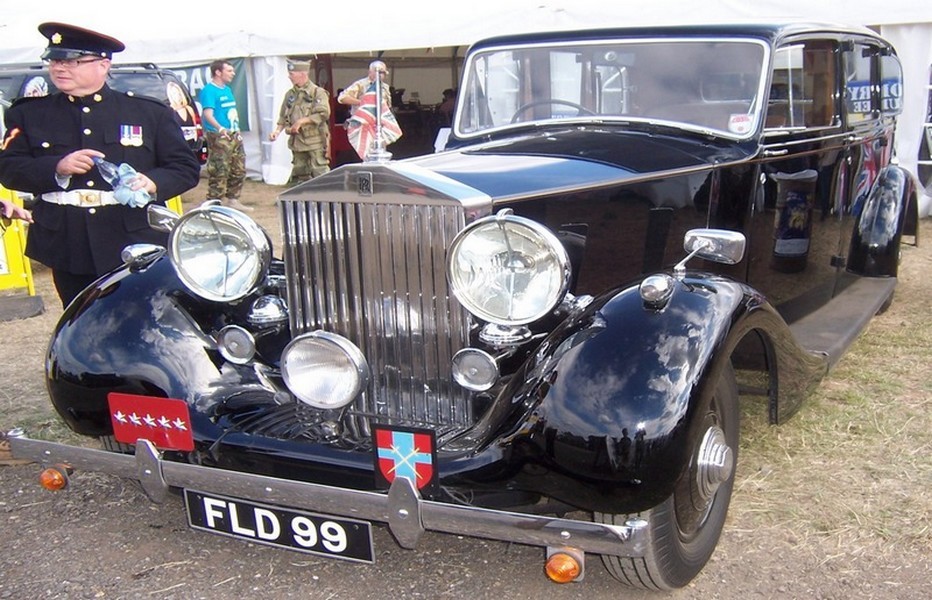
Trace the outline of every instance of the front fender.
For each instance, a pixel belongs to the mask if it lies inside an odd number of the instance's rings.
[[[761,297],[743,284],[712,276],[696,276],[677,281],[671,301],[660,311],[645,307],[635,286],[593,303],[580,316],[566,323],[547,340],[521,377],[527,384],[515,394],[530,408],[504,441],[514,462],[523,462],[526,485],[576,506],[607,513],[634,512],[658,504],[672,493],[675,482],[687,468],[695,441],[703,434],[694,415],[713,392],[739,336],[756,327],[771,329],[781,320]]]
[[[908,170],[896,165],[889,165],[880,172],[861,210],[851,241],[847,263],[849,270],[860,275],[880,277],[897,275],[899,260],[899,247],[902,235],[916,232],[918,220],[918,196],[915,182]]]
[[[107,400],[110,391],[182,399],[191,402],[227,376],[220,368],[224,363],[215,349],[216,343],[203,330],[184,305],[190,298],[183,290],[167,258],[162,257],[141,269],[125,267],[108,274],[82,293],[64,312],[54,331],[47,354],[47,386],[53,406],[76,433],[92,436],[112,434]]]

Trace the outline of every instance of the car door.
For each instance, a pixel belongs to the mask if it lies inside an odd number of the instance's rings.
[[[787,320],[791,322],[831,297],[839,266],[837,258],[847,193],[845,187],[847,169],[845,158],[848,143],[841,112],[838,91],[839,72],[838,39],[819,37],[798,37],[782,42],[775,50],[761,152],[760,199],[756,204],[754,250],[748,276],[750,283],[765,292]]]
[[[874,39],[854,39],[843,43],[841,55],[843,79],[844,115],[847,132],[848,193],[844,214],[851,217],[845,220],[845,237],[839,250],[839,261],[843,263],[847,260],[848,243],[858,223],[873,187],[882,169],[890,163],[894,145],[893,138],[896,117],[901,111],[902,87],[902,72],[900,64],[891,48]]]

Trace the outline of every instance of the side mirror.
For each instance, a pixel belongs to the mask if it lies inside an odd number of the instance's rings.
[[[685,271],[685,264],[693,257],[698,256],[703,259],[722,264],[733,265],[741,261],[744,257],[746,246],[746,237],[741,233],[729,230],[711,229],[694,229],[687,232],[684,237],[684,250],[690,254],[674,267],[674,271],[678,273]]]
[[[150,204],[147,208],[147,217],[149,226],[157,231],[166,232],[170,232],[179,219],[179,215],[170,209],[164,206],[156,204]]]

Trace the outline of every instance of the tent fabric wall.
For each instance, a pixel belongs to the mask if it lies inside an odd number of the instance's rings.
[[[932,23],[918,23],[881,26],[881,32],[896,48],[903,66],[905,94],[903,100],[903,112],[897,123],[896,142],[896,154],[901,164],[913,173],[917,173],[917,163],[921,137],[927,109],[930,68],[932,64]],[[927,190],[920,200],[919,212],[923,217],[932,215],[932,190]]]
[[[45,42],[35,29],[42,21],[60,21],[78,24],[115,35],[128,45],[120,60],[178,64],[229,57],[287,56],[314,53],[339,53],[464,46],[491,35],[550,30],[672,23],[734,22],[792,20],[835,22],[876,26],[932,22],[927,3],[914,0],[823,0],[815,4],[809,0],[721,0],[699,3],[676,0],[656,0],[646,4],[640,0],[616,0],[610,3],[599,0],[475,0],[471,2],[445,4],[440,11],[435,1],[413,0],[391,7],[373,0],[358,0],[351,9],[339,4],[316,5],[313,24],[288,0],[265,0],[259,5],[212,12],[209,19],[197,12],[187,15],[175,10],[147,11],[142,26],[127,18],[127,3],[116,0],[97,0],[90,11],[85,4],[53,0],[27,5],[11,0],[0,0],[0,63],[34,62]]]

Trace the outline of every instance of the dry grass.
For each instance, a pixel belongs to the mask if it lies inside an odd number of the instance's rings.
[[[860,555],[889,556],[930,555],[932,544],[932,386],[929,367],[932,356],[932,284],[925,275],[932,266],[932,255],[928,248],[906,247],[897,295],[891,310],[875,318],[865,335],[861,337],[795,417],[781,427],[769,427],[760,402],[745,407],[739,465],[739,479],[730,517],[732,526],[741,529],[793,530],[796,545],[824,561],[847,560]],[[932,231],[932,223],[925,219],[921,228],[926,240]]]

